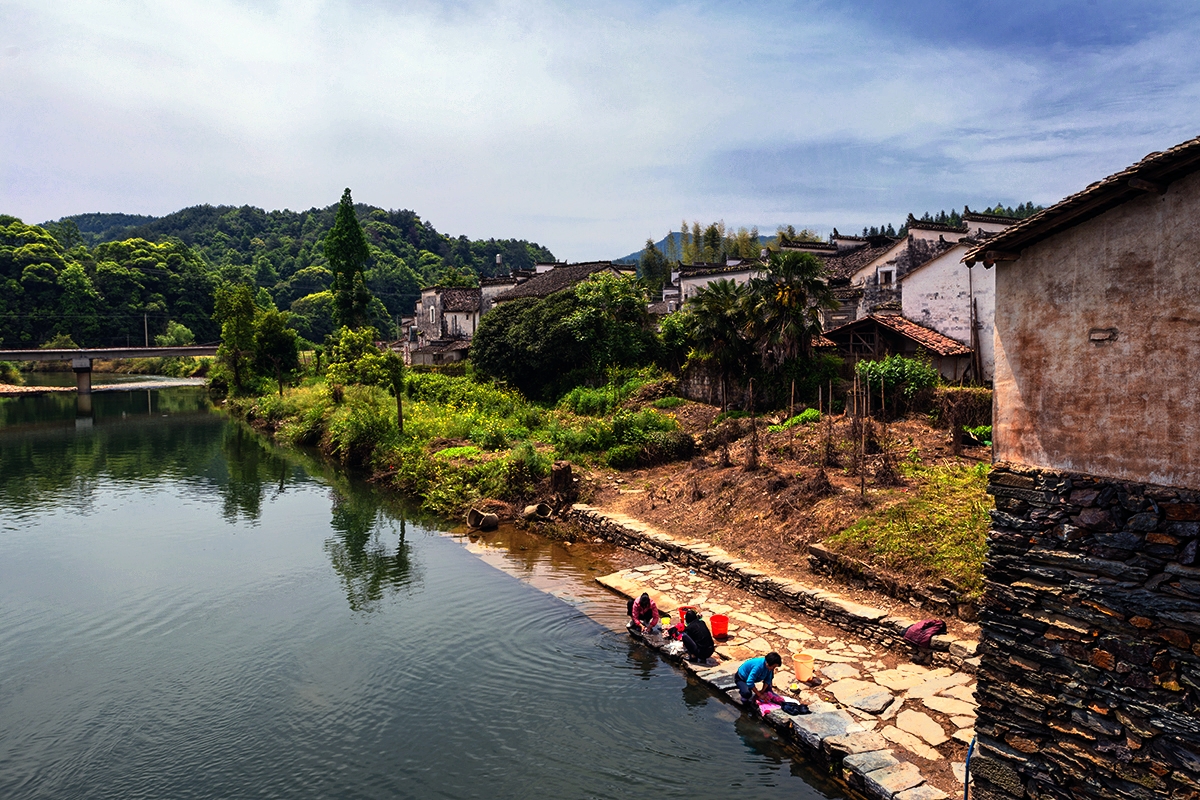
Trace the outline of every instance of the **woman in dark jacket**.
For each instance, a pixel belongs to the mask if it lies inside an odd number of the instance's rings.
[[[715,653],[715,645],[709,629],[702,619],[694,611],[689,609],[685,615],[686,626],[681,636],[681,640],[688,653],[689,659],[695,662],[704,662]]]

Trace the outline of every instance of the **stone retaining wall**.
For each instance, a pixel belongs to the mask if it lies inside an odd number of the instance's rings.
[[[882,572],[863,561],[834,551],[818,543],[809,546],[809,567],[812,572],[854,583],[910,604],[942,617],[957,617],[967,622],[975,622],[978,618],[978,604],[966,596],[957,586],[946,580],[935,586],[913,586],[903,582],[894,576]]]
[[[887,611],[853,602],[834,593],[787,578],[767,573],[719,548],[704,542],[673,537],[637,520],[577,503],[569,513],[569,519],[587,533],[624,547],[645,553],[656,559],[689,567],[725,583],[824,621],[861,637],[908,654],[913,650],[903,639],[903,632],[916,621],[898,616],[889,616]],[[933,662],[974,674],[978,663],[975,641],[939,636],[933,639]]]
[[[972,763],[977,800],[1086,797],[1199,798],[1200,789],[1200,570],[1197,566],[1197,542],[1200,537],[1200,492],[998,464],[991,474],[989,491],[995,498],[986,568],[987,586],[981,610],[981,664],[978,683],[978,752]]]

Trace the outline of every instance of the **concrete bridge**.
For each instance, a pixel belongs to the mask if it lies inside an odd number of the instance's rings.
[[[150,347],[97,348],[0,350],[0,361],[69,361],[76,375],[78,394],[92,394],[91,375],[93,359],[116,359],[209,356],[217,355],[218,345],[205,345]]]

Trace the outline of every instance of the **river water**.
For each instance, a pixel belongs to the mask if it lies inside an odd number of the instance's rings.
[[[239,798],[243,797],[468,798],[829,797],[837,793],[773,738],[767,729],[628,639],[619,627],[625,603],[593,585],[592,576],[613,566],[604,548],[556,545],[511,531],[473,542],[447,534],[444,525],[412,516],[401,503],[305,455],[282,449],[210,409],[202,392],[192,389],[98,393],[90,418],[77,419],[73,395],[0,398],[0,798]]]

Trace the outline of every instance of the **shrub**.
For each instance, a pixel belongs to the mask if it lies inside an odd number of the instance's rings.
[[[859,361],[855,368],[859,378],[865,383],[864,390],[869,390],[874,397],[882,390],[885,403],[893,413],[901,413],[921,407],[928,399],[927,391],[936,386],[940,380],[939,374],[926,358],[909,358],[897,355],[891,355],[879,361]],[[926,397],[923,403],[922,394]]]
[[[808,408],[797,415],[788,419],[782,424],[769,426],[768,430],[775,432],[783,431],[801,424],[813,424],[819,422],[821,418],[820,411],[814,408]]]
[[[607,465],[618,470],[624,470],[632,468],[637,465],[642,448],[637,445],[622,444],[615,446],[608,450],[605,459]]]
[[[345,389],[346,402],[335,407],[329,417],[327,434],[330,452],[344,463],[353,466],[369,466],[377,448],[393,443],[396,436],[395,403],[384,391],[375,387],[351,386]]]
[[[19,385],[23,383],[23,379],[16,365],[10,362],[4,361],[0,361],[0,384]]]
[[[691,435],[683,431],[655,431],[648,434],[639,454],[638,463],[644,466],[649,466],[676,461],[689,460],[694,456],[696,448],[695,440]]]
[[[957,425],[975,427],[992,425],[993,390],[981,387],[946,387],[937,388],[934,393],[934,412],[941,423],[953,429]]]

